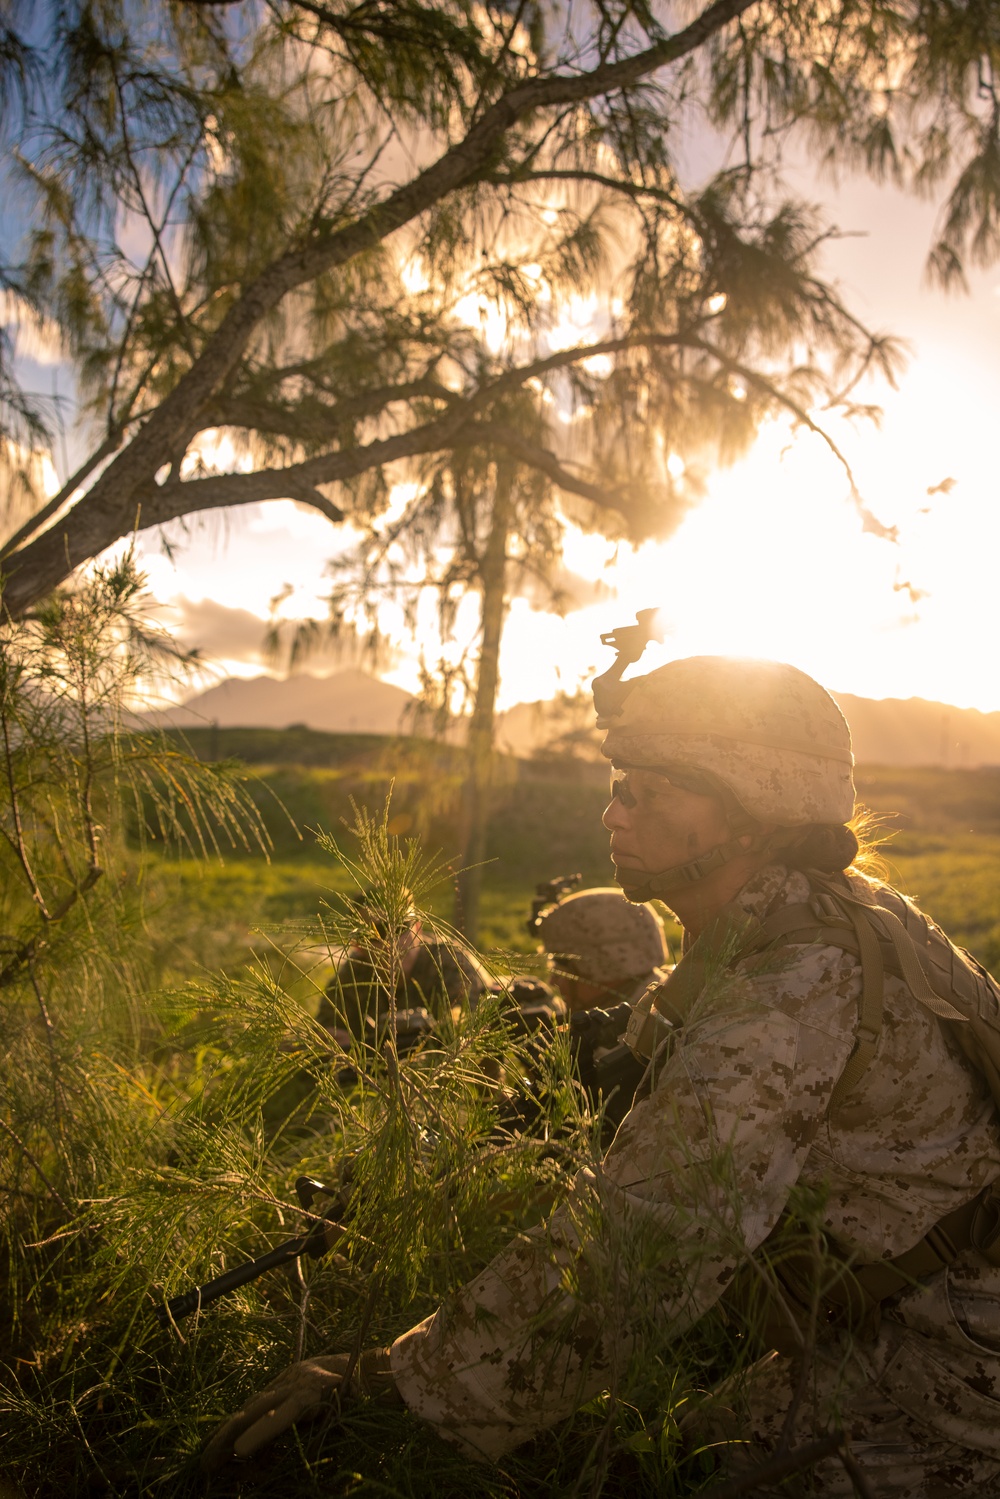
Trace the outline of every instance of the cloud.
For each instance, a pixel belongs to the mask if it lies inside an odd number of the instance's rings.
[[[10,290],[0,290],[0,325],[13,332],[17,355],[44,366],[58,365],[65,357],[64,341],[57,324],[51,319],[35,312],[26,300]]]
[[[326,636],[326,621],[307,619],[280,619],[282,650],[277,658],[268,654],[265,644],[270,622],[247,609],[227,606],[208,597],[196,602],[180,596],[170,604],[165,621],[178,642],[187,649],[197,649],[206,661],[240,662],[258,666],[269,673],[280,673],[289,665],[289,651],[297,631],[305,628],[309,645],[295,665],[299,669],[321,676],[355,662],[359,654],[356,642],[348,638],[340,643],[330,642]]]
[[[264,664],[264,642],[268,622],[249,610],[229,607],[209,598],[196,602],[182,597],[172,602],[171,611],[175,617],[170,623],[171,632],[186,649],[199,649],[206,656]]]

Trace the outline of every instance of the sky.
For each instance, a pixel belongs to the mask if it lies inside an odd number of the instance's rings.
[[[598,637],[648,606],[660,607],[667,639],[643,659],[651,667],[671,657],[713,652],[787,659],[834,690],[877,698],[917,696],[987,711],[1000,710],[1000,676],[993,654],[1000,536],[995,438],[1000,397],[1000,268],[973,276],[971,296],[947,295],[925,284],[923,267],[935,225],[932,206],[891,189],[850,178],[842,184],[811,180],[809,189],[847,236],[827,247],[825,266],[862,320],[905,338],[911,355],[896,392],[883,383],[870,392],[885,410],[881,430],[833,423],[830,429],[851,461],[867,507],[899,538],[894,542],[864,530],[840,467],[818,439],[777,422],[764,429],[746,459],[709,477],[706,497],[669,540],[633,551],[569,529],[564,556],[577,606],[562,619],[519,597],[512,604],[502,651],[500,709],[574,688],[611,659]],[[169,528],[169,553],[151,532],[139,538],[139,554],[166,623],[207,658],[199,683],[281,669],[262,652],[271,598],[286,590],[279,613],[288,619],[325,616],[329,559],[352,542],[352,533],[289,501],[278,501]],[[382,625],[398,644],[382,675],[409,690],[417,688],[419,647],[405,633],[399,612],[387,608]],[[428,598],[419,633],[430,660],[439,654],[433,607]],[[474,631],[475,603],[471,598],[459,612],[454,656]],[[319,654],[305,668],[320,673],[343,667],[344,658]]]

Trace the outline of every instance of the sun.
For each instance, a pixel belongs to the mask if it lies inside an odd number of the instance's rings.
[[[591,578],[599,573],[616,598],[572,617],[572,631],[593,662],[599,633],[629,620],[639,608],[658,607],[666,634],[662,645],[647,648],[643,669],[682,655],[720,654],[788,661],[829,685],[877,696],[891,690],[885,668],[893,666],[907,606],[893,586],[900,565],[899,548],[881,537],[865,533],[843,473],[821,441],[806,434],[793,434],[786,423],[776,422],[764,428],[747,458],[710,476],[705,497],[667,540],[617,550],[615,557],[598,538],[567,538],[567,565]]]

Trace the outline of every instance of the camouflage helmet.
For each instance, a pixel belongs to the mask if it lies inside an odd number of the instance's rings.
[[[849,726],[833,698],[813,679],[793,666],[769,661],[712,656],[679,659],[621,686],[619,711],[601,716],[599,726],[608,729],[602,748],[604,756],[626,766],[668,769],[671,765],[693,767],[722,780],[751,818],[790,827],[812,824],[845,824],[854,812],[853,759]]]
[[[610,987],[626,979],[638,979],[669,959],[661,920],[649,906],[633,904],[617,889],[608,887],[581,891],[567,897],[541,914],[535,928],[547,953],[563,960],[567,969],[585,982]]]

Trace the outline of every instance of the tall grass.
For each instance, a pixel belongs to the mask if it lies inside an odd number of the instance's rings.
[[[535,1133],[504,1129],[498,1075],[512,1087],[529,1062],[502,991],[445,1023],[425,1050],[401,1060],[389,1040],[378,1049],[355,1043],[352,1080],[315,1019],[309,990],[337,950],[360,939],[356,908],[332,897],[276,972],[267,964],[149,998],[147,1046],[125,1052],[81,1028],[63,1124],[68,1154],[87,1154],[87,1170],[71,1182],[57,1171],[7,1219],[7,1297],[17,1313],[1,1407],[7,1423],[6,1462],[26,1493],[81,1492],[106,1483],[114,1492],[200,1492],[197,1453],[216,1420],[295,1357],[390,1341],[478,1271],[512,1235],[561,1198],[576,1166],[594,1162],[596,1127],[572,1082],[568,1055],[556,1045],[546,1056],[548,1110]],[[572,1431],[542,1442],[502,1472],[469,1464],[405,1413],[357,1409],[333,1430],[297,1432],[249,1474],[261,1492],[472,1494],[570,1492],[601,1436],[601,1468],[607,1468],[607,1410],[582,1414]],[[189,1321],[162,1329],[153,1315],[164,1299],[287,1236],[300,1216],[291,1185],[302,1174],[350,1188],[345,1232],[336,1253],[249,1285]],[[415,843],[402,843],[362,811],[350,850],[328,837],[325,852],[386,925],[397,924],[437,875]],[[661,1448],[636,1446],[635,1416],[628,1411],[621,1450],[633,1465]],[[393,949],[373,940],[369,956],[393,991]],[[221,1488],[245,1484],[247,1471],[222,1475]],[[660,1458],[651,1492],[663,1490]]]

